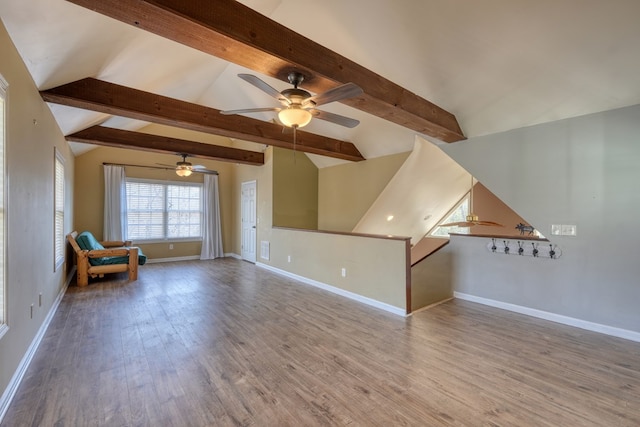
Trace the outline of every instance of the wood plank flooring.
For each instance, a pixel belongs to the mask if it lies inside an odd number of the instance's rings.
[[[248,263],[230,259],[145,265],[137,282],[127,283],[124,275],[94,283],[85,288],[69,288],[1,426],[489,426],[640,426],[640,344],[454,299],[405,319],[288,279]]]

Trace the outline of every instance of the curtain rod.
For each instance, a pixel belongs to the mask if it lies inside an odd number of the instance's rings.
[[[145,168],[156,169],[176,171],[174,167],[151,166],[149,165],[139,165],[133,164],[115,163],[104,162],[101,164],[106,165],[119,166],[132,167]],[[207,174],[218,175],[218,171],[209,170],[205,170],[193,169],[192,172]]]

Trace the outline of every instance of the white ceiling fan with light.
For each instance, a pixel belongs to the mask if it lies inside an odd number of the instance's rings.
[[[297,72],[290,72],[287,79],[295,87],[286,89],[280,92],[256,76],[249,74],[238,74],[239,77],[281,102],[282,107],[271,107],[225,110],[220,112],[225,115],[273,111],[278,113],[278,119],[285,126],[295,129],[306,126],[314,117],[319,119],[350,128],[357,126],[359,121],[351,118],[321,110],[316,109],[318,106],[361,95],[363,91],[359,86],[353,83],[347,83],[336,87],[320,94],[314,95],[298,87],[304,80],[304,75]]]

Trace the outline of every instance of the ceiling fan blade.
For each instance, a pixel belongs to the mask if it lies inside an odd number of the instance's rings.
[[[192,169],[192,172],[196,173],[209,174],[214,175],[218,175],[218,172],[214,170],[210,170],[205,168],[200,168],[198,169]]]
[[[475,222],[463,221],[461,222],[453,222],[449,223],[441,224],[437,227],[455,227],[466,228],[471,227],[477,225]]]
[[[481,221],[477,221],[477,225],[485,226],[504,227],[502,224],[495,222],[491,221],[487,221],[479,220]]]
[[[291,102],[285,97],[277,90],[256,76],[251,74],[238,74],[238,78],[239,77],[271,96],[288,105]]]
[[[319,119],[331,122],[345,127],[352,128],[356,126],[360,123],[358,120],[325,111],[314,109],[310,109],[309,112],[315,117]]]
[[[252,108],[244,109],[228,110],[220,111],[221,114],[225,115],[229,115],[247,113],[263,112],[274,111],[280,111],[281,109],[277,107],[266,107],[262,108]]]
[[[363,90],[357,85],[353,83],[347,83],[322,93],[308,98],[304,101],[303,105],[307,105],[312,102],[316,106],[317,106],[340,100],[357,96],[363,93]]]
[[[478,225],[482,226],[486,226],[503,227],[503,225],[492,221],[485,221],[480,220],[476,221],[470,221],[454,222],[450,223],[440,224],[439,227],[456,227],[465,228],[472,227]]]

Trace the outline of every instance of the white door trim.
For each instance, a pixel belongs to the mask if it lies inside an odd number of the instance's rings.
[[[241,187],[241,259],[254,263],[256,262],[257,230],[257,180],[242,182]]]

